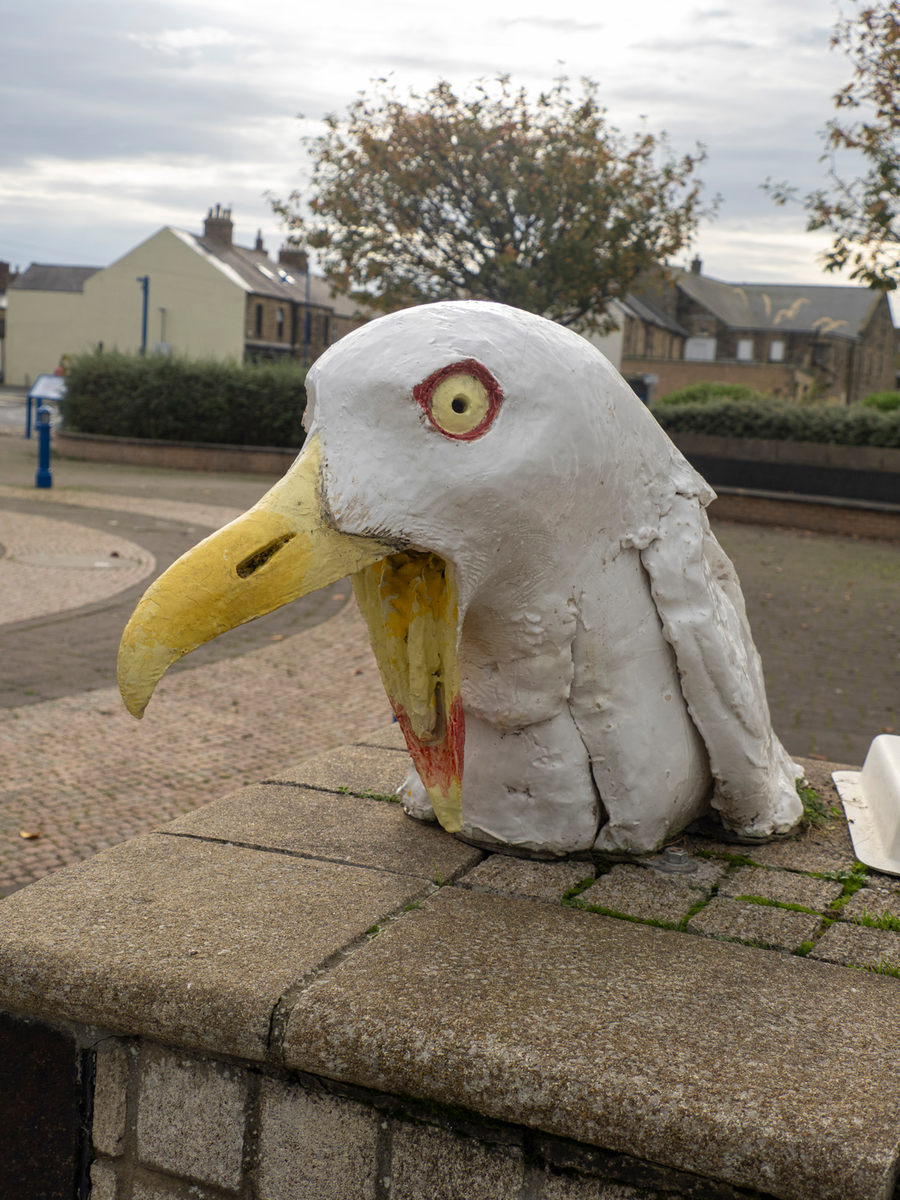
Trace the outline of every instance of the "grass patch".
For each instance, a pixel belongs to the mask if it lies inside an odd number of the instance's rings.
[[[736,900],[749,902],[757,905],[805,913],[817,916],[822,915],[816,910],[808,907],[793,903],[785,902],[780,902],[759,896],[747,894],[749,895],[739,895],[735,897]]]
[[[382,802],[391,803],[401,803],[400,797],[394,794],[385,794],[367,790],[355,790],[345,787],[339,787],[337,790],[338,794],[355,796],[361,798],[366,798]]]
[[[887,913],[878,916],[874,916],[865,911],[861,914],[850,918],[854,923],[868,928],[885,931],[900,932],[900,917]]]
[[[638,924],[647,925],[674,931],[678,931],[679,927],[678,923],[667,922],[652,918],[642,918],[597,905],[591,905],[581,902],[576,899],[562,902],[568,906],[576,908],[582,911],[586,911]]]
[[[565,892],[560,903],[566,904],[585,891],[596,882],[596,875],[585,879],[576,884]]]
[[[814,941],[804,941],[797,949],[794,953],[795,956],[804,957],[808,956],[814,946]]]
[[[690,920],[707,906],[712,896],[708,896],[700,899],[695,902],[681,920],[678,925],[678,929],[683,932],[687,932],[687,927]]]
[[[802,804],[804,814],[803,821],[806,825],[816,827],[826,826],[829,822],[842,817],[842,809],[826,804],[813,788],[804,785],[798,780],[796,784],[796,789]]]
[[[839,912],[856,893],[867,884],[868,869],[865,865],[857,862],[849,875],[839,880],[843,885],[842,894],[833,901],[829,907],[830,911]]]
[[[758,867],[759,866],[749,855],[727,852],[699,850],[692,851],[696,857],[700,857],[708,859],[720,859],[732,865],[739,866],[743,866]]]

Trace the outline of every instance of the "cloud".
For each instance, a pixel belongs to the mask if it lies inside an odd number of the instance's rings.
[[[212,26],[204,26],[197,28],[168,29],[157,33],[137,33],[129,32],[125,34],[126,39],[136,42],[142,46],[170,54],[174,54],[186,50],[199,50],[214,47],[245,45],[245,39],[226,29]],[[261,38],[254,41],[259,44]]]
[[[760,49],[760,44],[736,38],[714,37],[700,38],[659,38],[632,43],[632,49],[668,54],[696,53],[707,50],[752,51]]]
[[[604,28],[603,22],[584,22],[569,18],[553,18],[537,17],[518,17],[500,20],[495,23],[501,28],[509,28],[517,25],[531,27],[539,30],[567,34],[579,34],[598,31]]]

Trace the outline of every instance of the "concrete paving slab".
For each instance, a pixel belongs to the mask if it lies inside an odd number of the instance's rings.
[[[370,734],[357,740],[356,745],[377,747],[394,750],[407,754],[407,747],[398,722],[393,722],[374,731]]]
[[[467,874],[460,882],[461,886],[502,895],[523,897],[558,904],[567,891],[594,875],[594,869],[589,863],[579,862],[550,863],[518,859],[500,855],[491,855]]]
[[[79,1021],[176,1045],[261,1060],[265,1055],[272,1010],[286,989],[380,920],[423,893],[422,879],[181,838],[151,835],[117,847],[71,869],[57,873],[6,899],[0,906],[0,1000],[6,1008],[49,1019]]]
[[[809,961],[557,907],[446,888],[317,980],[299,997],[288,1023],[283,1053],[288,1067],[450,1104],[791,1200],[887,1200],[892,1192],[900,1146],[900,1025],[897,1021],[900,981]]]
[[[809,955],[823,961],[879,971],[885,967],[900,972],[900,934],[842,922],[829,927]]]
[[[575,899],[579,906],[593,906],[645,920],[652,920],[675,924],[681,921],[695,904],[707,896],[715,879],[706,884],[694,881],[695,875],[665,874],[643,867],[623,864],[616,866]]]
[[[446,882],[478,863],[483,856],[482,852],[457,840],[435,825],[427,825],[405,816],[400,804],[280,785],[249,786],[180,818],[163,828],[165,832],[284,851],[418,877],[433,882]]]
[[[723,937],[780,950],[794,951],[812,938],[821,925],[821,920],[817,915],[769,906],[755,904],[717,896],[690,920],[687,927],[691,931],[713,937]]]
[[[794,904],[821,911],[840,896],[843,890],[841,883],[784,871],[750,867],[741,867],[721,882],[717,895],[729,897],[755,896],[783,904]]]
[[[840,910],[840,918],[853,919],[867,916],[873,918],[893,917],[900,923],[900,885],[883,884],[875,878],[869,877],[870,885],[862,888],[852,896]]]
[[[326,754],[307,759],[295,767],[281,771],[262,782],[294,785],[357,795],[393,798],[408,775],[410,764],[409,759],[399,756],[392,750],[357,745],[344,747]]]

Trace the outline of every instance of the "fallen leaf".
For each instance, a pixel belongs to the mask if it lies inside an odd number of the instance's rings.
[[[41,837],[41,832],[37,830],[20,829],[19,834],[20,837],[26,840],[34,840]]]
[[[362,669],[358,668],[353,671],[353,675],[356,676],[362,675],[363,673]]]
[[[809,627],[808,623],[801,623],[800,628],[805,630],[809,628]]]
[[[895,731],[893,726],[886,726],[882,728],[882,732],[887,734],[891,734]]]
[[[271,635],[270,640],[274,641],[278,641],[283,640],[283,635],[280,634],[276,635]]]

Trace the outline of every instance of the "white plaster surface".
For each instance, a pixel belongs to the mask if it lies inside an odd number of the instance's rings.
[[[736,573],[711,533],[703,510],[715,494],[688,464],[606,359],[579,336],[531,314],[489,303],[461,302],[419,307],[384,317],[349,335],[319,359],[309,375],[309,433],[319,433],[324,451],[323,487],[329,512],[345,534],[389,536],[454,563],[458,585],[462,699],[467,722],[462,835],[487,846],[563,854],[586,849],[649,851],[710,807],[710,801],[733,830],[755,838],[789,830],[801,817],[793,766],[771,729],[759,657],[753,644]],[[424,416],[412,390],[438,370],[472,358],[488,369],[504,393],[495,421],[483,435],[464,443],[445,436]]]
[[[900,736],[883,734],[873,740],[861,772],[838,771],[832,775],[842,801],[855,851],[860,861],[878,870],[900,876]]]

